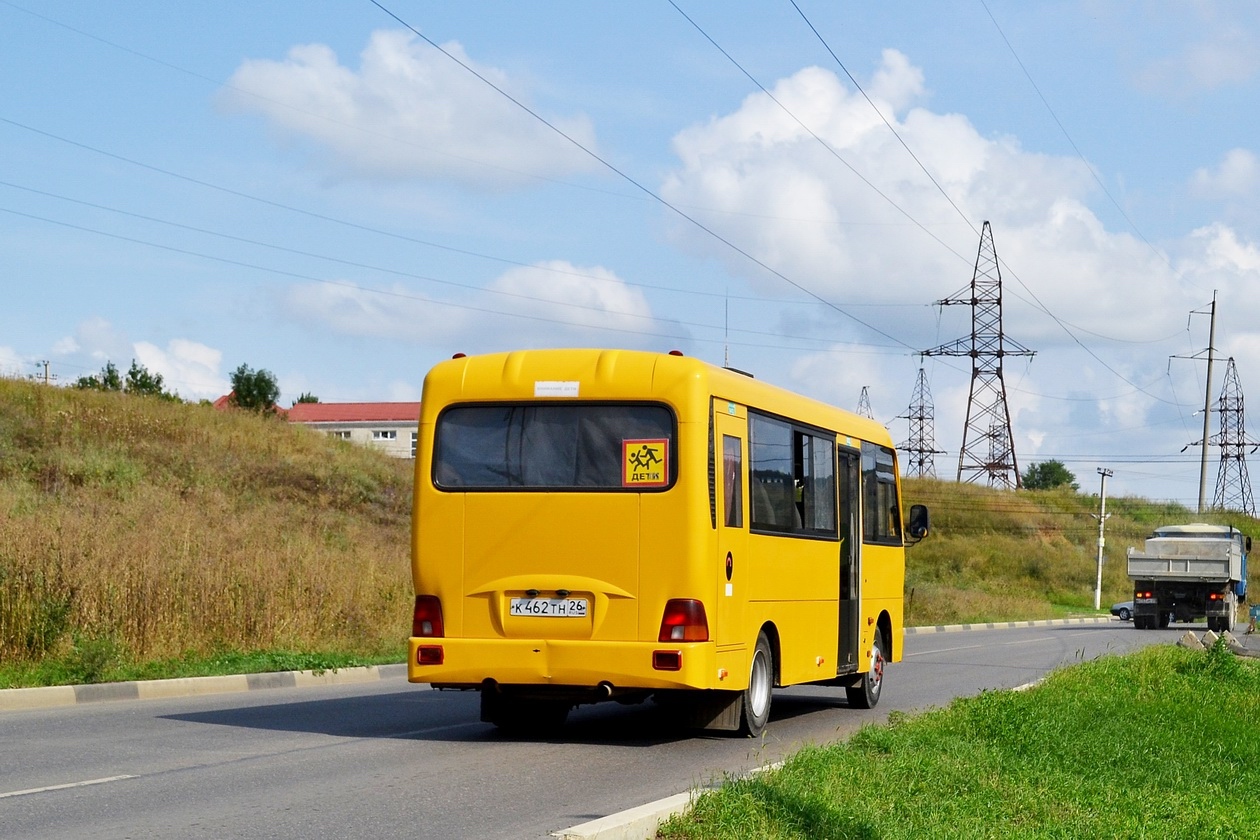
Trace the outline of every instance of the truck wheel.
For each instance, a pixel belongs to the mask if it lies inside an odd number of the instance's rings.
[[[758,737],[764,732],[769,716],[774,678],[773,654],[765,632],[759,634],[753,654],[748,687],[743,693],[741,704],[741,716],[740,733],[750,737]]]
[[[1168,627],[1171,621],[1171,617],[1169,613],[1161,611],[1158,617],[1158,625],[1161,630]]]
[[[882,630],[877,629],[875,636],[868,670],[857,685],[847,687],[846,692],[849,705],[856,708],[869,709],[876,707],[881,694],[883,673],[887,661],[885,653],[886,646]]]

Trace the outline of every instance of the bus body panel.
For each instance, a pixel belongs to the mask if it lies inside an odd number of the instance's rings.
[[[750,532],[748,516],[732,539],[720,539],[710,496],[710,451],[722,447],[722,429],[743,441],[745,482],[748,468],[748,411],[768,412],[832,434],[841,447],[865,440],[891,449],[891,439],[882,425],[694,359],[633,351],[518,351],[439,363],[425,379],[417,450],[412,543],[414,591],[440,600],[445,636],[410,639],[408,676],[411,681],[472,687],[489,680],[500,684],[592,687],[605,683],[620,689],[746,689],[751,651],[763,628],[775,639],[779,685],[828,680],[836,678],[840,540]],[[628,492],[442,490],[434,484],[434,436],[439,417],[448,406],[487,403],[595,403],[633,401],[666,405],[675,415],[675,481],[667,488]],[[890,661],[901,660],[903,561],[902,546],[860,545],[859,674],[864,668],[880,621],[887,629]],[[706,642],[658,642],[663,612],[670,599],[695,599],[705,607],[710,635]],[[511,616],[510,601],[533,590],[548,598],[560,590],[591,602],[586,617]],[[679,651],[680,669],[668,672],[653,667],[654,651]],[[442,664],[418,664],[419,650],[439,645]],[[748,485],[739,501],[750,514]],[[735,558],[728,578],[726,552]]]

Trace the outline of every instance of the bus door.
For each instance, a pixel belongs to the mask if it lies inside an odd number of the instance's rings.
[[[715,522],[717,529],[717,572],[716,633],[714,637],[719,651],[747,648],[752,640],[744,638],[744,608],[749,596],[748,516],[747,463],[747,416],[746,407],[716,398],[713,402],[713,444],[715,499]]]
[[[860,485],[860,452],[840,446],[838,451],[837,487],[839,498],[839,517],[837,522],[839,531],[839,614],[837,674],[853,673],[857,668],[860,639],[859,613],[860,601],[860,567],[861,531],[859,515]]]

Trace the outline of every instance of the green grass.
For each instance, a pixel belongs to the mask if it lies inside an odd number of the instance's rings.
[[[675,840],[754,837],[768,840],[846,838],[1243,837],[1260,832],[1260,810],[1255,804],[1260,784],[1260,743],[1255,724],[1260,708],[1260,662],[1238,659],[1220,645],[1203,653],[1163,645],[1122,657],[1109,657],[1059,670],[1032,691],[990,691],[914,717],[894,714],[887,725],[866,727],[845,743],[806,747],[778,769],[728,783],[699,797],[693,809],[664,823],[658,836]]]
[[[210,653],[194,652],[178,657],[139,661],[127,655],[110,639],[76,639],[68,651],[60,656],[43,658],[37,661],[0,663],[0,689],[57,685],[82,684],[289,671],[333,671],[347,668],[405,662],[405,650],[305,651],[266,650],[260,651],[224,650]]]

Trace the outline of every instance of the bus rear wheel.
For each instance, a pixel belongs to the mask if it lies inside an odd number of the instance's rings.
[[[748,688],[742,693],[740,733],[749,737],[759,737],[764,731],[769,719],[774,677],[773,654],[768,640],[764,632],[759,635],[753,654]]]
[[[877,629],[874,640],[868,670],[857,684],[846,688],[847,698],[850,705],[856,708],[869,709],[876,707],[881,694],[884,669],[887,662],[886,655],[886,645],[882,629]]]

